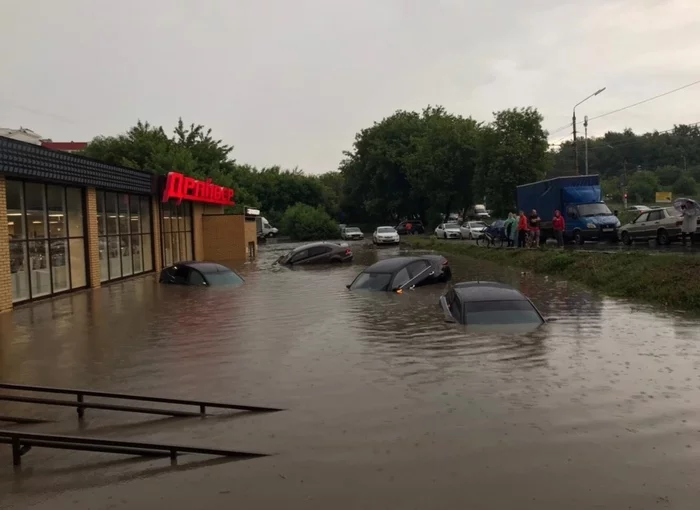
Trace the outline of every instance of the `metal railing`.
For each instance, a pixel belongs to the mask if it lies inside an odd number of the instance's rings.
[[[184,399],[166,398],[78,389],[4,383],[0,383],[0,389],[18,391],[72,395],[76,397],[76,401],[15,395],[0,394],[0,401],[20,402],[69,407],[75,407],[79,418],[83,419],[86,409],[97,409],[181,417],[206,416],[206,408],[230,409],[258,413],[268,413],[281,411],[284,409]],[[128,400],[197,407],[199,412],[174,409],[165,409],[150,407],[131,406],[98,402],[86,402],[84,397],[94,397],[119,400]]]
[[[20,466],[22,457],[34,447],[75,450],[155,457],[163,457],[168,456],[175,460],[180,453],[189,453],[236,458],[240,460],[262,457],[270,455],[266,454],[221,449],[203,448],[181,445],[135,442],[49,434],[28,433],[12,430],[0,430],[0,444],[12,444],[13,465]]]

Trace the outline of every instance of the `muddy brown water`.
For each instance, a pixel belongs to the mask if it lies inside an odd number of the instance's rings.
[[[235,462],[194,455],[182,456],[175,467],[166,459],[137,459],[110,454],[34,449],[24,457],[21,471],[13,471],[8,445],[0,445],[0,507],[15,509],[121,508],[218,509],[222,508],[349,509],[557,509],[697,508],[700,468],[700,331],[698,319],[602,297],[582,287],[465,258],[449,256],[456,280],[489,279],[513,283],[530,296],[544,314],[559,320],[527,335],[474,332],[444,322],[437,304],[443,286],[427,287],[401,295],[350,293],[345,287],[360,269],[380,258],[398,255],[399,248],[376,249],[355,243],[356,259],[352,265],[289,270],[271,264],[289,245],[263,246],[258,263],[241,267],[247,285],[234,289],[198,289],[160,286],[151,276],[21,308],[0,318],[0,380],[30,384],[53,385],[284,407],[285,411],[273,414],[154,419],[150,416],[89,410],[81,426],[73,410],[0,401],[0,414],[51,419],[52,423],[27,426],[0,424],[3,428],[148,441],[179,443],[271,453],[271,457]]]

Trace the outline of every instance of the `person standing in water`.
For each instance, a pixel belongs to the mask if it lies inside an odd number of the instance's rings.
[[[552,222],[552,226],[557,240],[558,247],[562,248],[564,245],[564,239],[563,239],[565,228],[565,221],[559,210],[555,210],[554,215]]]
[[[530,242],[528,243],[531,247],[536,248],[539,246],[540,236],[540,219],[535,209],[533,209],[529,217],[528,222],[528,228],[530,233],[529,240]]]
[[[517,226],[518,244],[518,248],[526,248],[526,239],[528,231],[528,220],[523,210],[519,211],[519,217]]]

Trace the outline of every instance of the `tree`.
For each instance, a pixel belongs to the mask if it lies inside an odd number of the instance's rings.
[[[475,180],[475,185],[480,195],[485,195],[488,206],[501,215],[516,209],[516,186],[545,178],[549,157],[547,153],[548,146],[547,135],[541,125],[543,118],[537,110],[531,108],[519,109],[515,108],[494,113],[494,122],[482,129],[479,151],[479,158]]]
[[[309,205],[299,203],[287,209],[284,213],[281,220],[282,231],[296,240],[303,241],[330,239],[336,238],[339,233],[338,226],[326,212],[322,207],[313,207]]]
[[[659,187],[658,178],[654,172],[643,170],[641,171],[637,171],[630,177],[629,182],[628,190],[630,197],[639,202],[653,202],[655,199],[655,194]]]
[[[660,186],[671,186],[680,178],[682,173],[682,169],[675,166],[670,165],[666,165],[657,169],[655,172],[657,175],[659,182]]]
[[[695,180],[689,175],[683,174],[674,182],[672,187],[672,191],[675,197],[692,197],[696,195],[697,191],[697,184]]]

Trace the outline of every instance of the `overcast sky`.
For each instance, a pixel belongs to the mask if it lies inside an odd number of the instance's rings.
[[[260,166],[300,167],[311,174],[334,170],[359,130],[400,109],[419,110],[428,104],[441,104],[452,112],[488,121],[493,111],[511,107],[535,106],[545,115],[545,127],[552,132],[570,122],[572,105],[604,85],[608,90],[576,109],[579,117],[598,115],[700,79],[700,0],[210,0],[6,0],[0,6],[0,37],[4,46],[0,59],[0,127],[27,127],[54,141],[86,141],[97,135],[118,135],[140,119],[172,129],[178,117],[213,128],[216,136],[235,146],[235,159]],[[596,135],[629,127],[639,132],[700,121],[700,84],[658,100],[590,123],[589,133]],[[552,143],[570,134],[569,128],[551,133]]]

